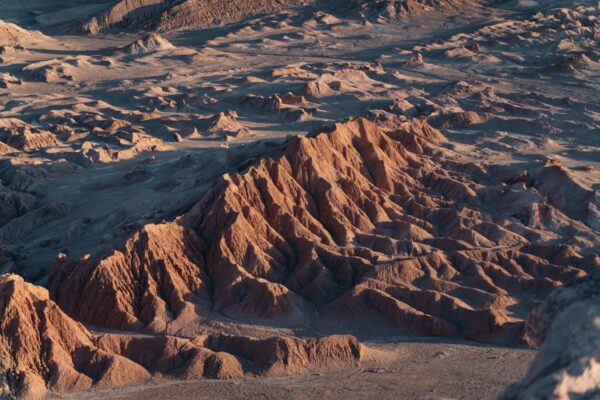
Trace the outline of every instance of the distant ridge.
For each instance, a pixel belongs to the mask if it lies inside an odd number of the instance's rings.
[[[6,22],[0,19],[0,46],[12,46],[32,42],[38,40],[49,40],[49,38],[45,36],[40,32],[36,31],[30,31],[12,23]]]
[[[456,11],[460,10],[464,7],[471,7],[481,4],[481,1],[473,0],[352,0],[355,6],[368,17],[399,18],[403,18],[435,11]]]
[[[209,27],[234,22],[242,18],[260,13],[280,11],[286,7],[308,4],[312,1],[304,0],[258,0],[250,2],[238,0],[230,1],[200,0],[167,1],[161,0],[120,0],[115,4],[83,23],[79,28],[83,32],[94,34],[114,30],[148,30],[164,32]]]
[[[362,18],[385,18],[390,19],[403,18],[435,11],[458,11],[466,7],[471,7],[481,4],[480,0],[352,0],[348,1],[330,0],[257,0],[250,2],[239,0],[226,1],[204,0],[120,0],[113,5],[81,24],[78,30],[92,34],[111,31],[130,31],[143,30],[165,32],[212,27],[236,22],[246,17],[262,13],[282,11],[291,7],[314,5],[331,11],[358,13]]]

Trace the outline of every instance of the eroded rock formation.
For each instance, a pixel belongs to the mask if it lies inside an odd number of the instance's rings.
[[[86,323],[114,328],[190,335],[207,320],[224,316],[238,321],[320,329],[369,335],[377,321],[377,336],[400,331],[510,343],[522,341],[522,321],[529,307],[562,283],[580,277],[600,263],[597,258],[581,256],[576,246],[551,245],[568,232],[559,227],[541,224],[536,217],[522,218],[524,210],[545,208],[576,228],[580,223],[567,204],[544,196],[533,186],[506,179],[507,183],[491,184],[486,171],[474,165],[454,162],[441,134],[423,121],[413,120],[387,132],[363,118],[336,125],[332,131],[311,137],[294,137],[283,147],[281,157],[264,159],[243,173],[227,175],[188,213],[171,223],[145,226],[120,249],[99,262],[58,260],[49,283],[54,298],[69,314]]]
[[[145,383],[152,377],[184,379],[225,379],[242,377],[245,372],[268,375],[303,372],[319,367],[351,365],[361,360],[365,349],[354,337],[338,336],[307,340],[278,337],[267,339],[212,335],[186,339],[169,336],[139,336],[127,334],[93,334],[81,324],[68,317],[49,297],[46,289],[27,283],[15,275],[1,275],[0,283],[0,397],[5,398],[43,399],[49,390],[60,393],[81,391],[93,388],[112,388]],[[251,365],[245,367],[240,359],[251,360]]]
[[[10,22],[6,22],[0,19],[0,46],[9,46],[20,45],[36,41],[51,40],[38,31],[30,31]]]
[[[380,17],[391,18],[408,17],[438,11],[456,11],[466,7],[472,7],[482,3],[475,0],[381,0],[353,0],[352,2],[359,10],[368,15],[374,14]]]
[[[121,49],[120,52],[126,55],[132,55],[136,56],[143,55],[166,50],[174,49],[174,47],[168,40],[161,36],[157,34],[149,34],[144,37]]]
[[[57,391],[75,391],[88,389],[93,385],[101,387],[112,387],[145,382],[149,377],[148,372],[129,360],[100,350],[93,342],[92,336],[87,329],[64,314],[57,305],[49,299],[47,290],[24,282],[19,276],[5,275],[0,278],[0,343],[1,375],[4,396],[16,395],[23,398],[43,398],[47,388]]]
[[[79,29],[89,33],[96,33],[113,29],[127,30],[148,29],[163,31],[172,31],[184,29],[204,28],[237,21],[242,18],[255,14],[280,10],[287,6],[302,4],[301,0],[262,0],[250,2],[233,1],[217,2],[206,0],[165,1],[159,0],[121,0],[83,24]]]

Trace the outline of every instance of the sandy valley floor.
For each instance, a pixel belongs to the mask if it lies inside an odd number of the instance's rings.
[[[508,386],[522,379],[535,353],[530,350],[518,350],[509,348],[483,346],[478,344],[449,342],[424,339],[417,341],[402,341],[398,343],[373,345],[377,360],[367,360],[355,367],[349,367],[339,371],[323,371],[301,376],[269,378],[248,378],[244,380],[153,383],[144,386],[117,390],[57,397],[61,399],[122,399],[139,400],[182,399],[199,400],[220,398],[235,399],[375,399],[417,399],[422,400],[463,399],[493,399]]]

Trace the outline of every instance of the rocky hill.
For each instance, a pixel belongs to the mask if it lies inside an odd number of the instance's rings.
[[[479,0],[356,0],[349,1],[329,0],[261,0],[249,2],[237,1],[193,0],[174,1],[152,0],[120,0],[112,6],[90,18],[79,26],[79,30],[93,34],[101,32],[116,31],[147,30],[165,32],[212,27],[237,22],[244,18],[258,14],[285,11],[295,7],[312,6],[317,9],[327,10],[334,14],[345,15],[352,14],[368,18],[385,18],[389,19],[404,18],[434,12],[458,12],[468,7],[473,7],[482,4]]]
[[[280,337],[260,339],[238,336],[200,336],[189,340],[167,336],[145,337],[120,334],[93,334],[82,325],[68,317],[49,297],[46,289],[27,283],[15,275],[1,275],[0,281],[0,395],[4,398],[43,399],[49,390],[60,393],[84,391],[91,388],[106,389],[145,383],[154,375],[164,378],[191,379],[211,378],[215,379],[240,378],[246,372],[268,375],[302,372],[319,367],[347,365],[359,362],[365,349],[356,339],[346,336],[334,336],[321,339],[304,340]],[[251,364],[244,366],[241,360],[251,360]]]
[[[13,23],[6,22],[0,19],[0,46],[7,46],[24,45],[32,42],[39,41],[49,40],[51,39],[36,31],[31,31],[23,28]]]
[[[529,306],[562,283],[584,275],[586,270],[600,265],[600,259],[580,256],[575,247],[544,245],[544,238],[555,235],[544,228],[533,229],[502,216],[546,206],[561,214],[569,212],[559,204],[545,204],[543,196],[508,191],[501,186],[484,186],[485,173],[470,165],[454,164],[444,159],[444,136],[424,122],[412,120],[387,133],[366,119],[356,119],[314,137],[291,137],[279,157],[264,159],[244,173],[224,176],[193,210],[172,223],[146,226],[132,237],[124,247],[98,263],[57,261],[49,284],[53,297],[70,315],[86,323],[111,328],[169,333],[193,332],[193,326],[201,326],[205,320],[225,317],[245,323],[263,323],[369,335],[369,328],[377,321],[377,335],[398,331],[517,344],[523,340],[522,323]]]
[[[169,31],[204,28],[235,22],[245,17],[261,13],[279,11],[289,7],[300,5],[309,2],[305,0],[260,0],[251,2],[202,0],[166,1],[160,0],[120,0],[109,8],[85,22],[80,28],[83,32],[94,33],[112,30],[137,30],[141,29],[163,31]]]

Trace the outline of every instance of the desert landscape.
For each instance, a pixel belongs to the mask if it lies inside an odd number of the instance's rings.
[[[0,0],[0,399],[496,399],[600,399],[600,112],[600,5],[599,1],[523,0],[100,0],[94,1]]]

